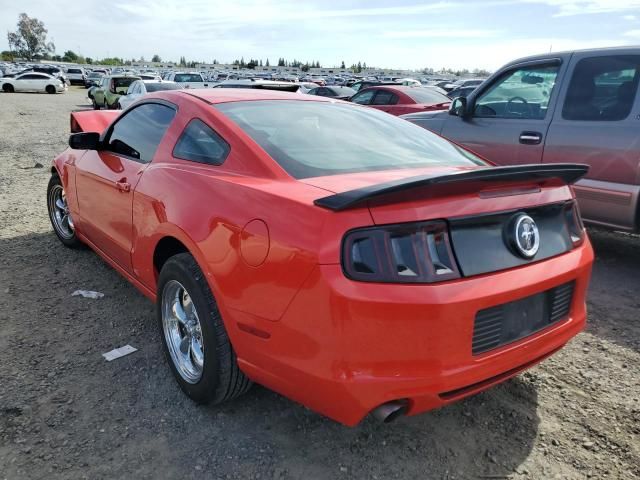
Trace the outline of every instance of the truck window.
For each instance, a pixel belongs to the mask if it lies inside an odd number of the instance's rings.
[[[558,69],[557,65],[551,66],[540,66],[514,69],[507,72],[499,78],[482,94],[478,98],[475,103],[474,117],[482,117],[518,119],[534,119],[543,120],[547,112],[550,97],[555,86]]]
[[[634,55],[620,55],[616,56],[605,56],[581,59],[576,65],[567,93],[562,112],[562,117],[567,120],[586,121],[618,121],[627,118],[630,113],[638,87],[640,60],[640,56]]]

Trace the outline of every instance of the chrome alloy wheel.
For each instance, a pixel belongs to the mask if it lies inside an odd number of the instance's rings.
[[[50,189],[49,196],[49,212],[55,228],[58,234],[65,239],[71,239],[74,235],[74,226],[66,199],[66,195],[62,186],[60,185],[55,185]]]
[[[163,331],[170,355],[174,365],[182,378],[187,382],[193,384],[197,383],[202,378],[204,359],[204,345],[199,317],[190,295],[182,284],[174,280],[170,280],[164,287],[161,302]]]

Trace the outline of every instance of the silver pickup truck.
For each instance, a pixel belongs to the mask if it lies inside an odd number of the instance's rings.
[[[428,112],[405,115],[405,119],[452,140],[499,165],[569,162],[590,165],[589,175],[574,186],[584,220],[590,223],[621,230],[640,232],[640,99],[637,94],[640,75],[640,48],[610,48],[548,54],[520,59],[507,64],[488,79],[466,98],[455,98],[448,112]]]

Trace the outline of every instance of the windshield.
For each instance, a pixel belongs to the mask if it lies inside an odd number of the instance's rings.
[[[127,87],[133,82],[137,80],[139,80],[139,78],[135,77],[126,77],[122,78],[114,78],[113,81],[113,87],[116,88],[122,88]]]
[[[345,173],[438,166],[462,166],[485,165],[479,158],[430,132],[407,121],[377,110],[342,103],[302,101],[252,101],[219,104],[214,106],[236,123],[294,178],[305,178]]]
[[[203,82],[203,80],[200,74],[190,74],[184,73],[182,74],[176,74],[174,80],[174,81],[179,82]]]
[[[173,90],[182,89],[182,86],[174,83],[145,83],[145,87],[147,92],[153,92],[165,90]]]
[[[432,89],[420,87],[415,87],[415,88],[404,90],[402,92],[406,94],[419,104],[436,104],[450,102],[450,100],[447,96],[436,91]]]

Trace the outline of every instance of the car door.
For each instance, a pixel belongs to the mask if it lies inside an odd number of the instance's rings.
[[[45,91],[46,87],[52,79],[49,78],[49,76],[42,74],[34,74],[33,77],[34,77],[31,81],[31,87],[32,91]]]
[[[105,91],[109,88],[109,84],[110,78],[108,77],[103,77],[100,82],[100,83],[96,89],[93,93],[95,103],[100,106],[104,105],[105,97]]]
[[[544,162],[572,162],[588,164],[590,168],[586,178],[580,181],[574,188],[584,217],[589,221],[626,229],[632,229],[637,220],[637,209],[640,192],[640,136],[637,131],[640,115],[640,100],[637,95],[640,78],[640,56],[637,49],[630,50],[613,55],[609,52],[576,52],[571,60],[570,73],[561,92],[561,105],[556,109],[545,145]]]
[[[32,74],[24,74],[15,77],[12,83],[16,92],[25,91],[29,91],[30,86],[30,82],[29,78]]]
[[[563,66],[559,58],[511,66],[500,73],[496,78],[469,97],[467,117],[451,115],[445,121],[442,132],[443,136],[463,145],[482,156],[500,165],[541,163],[545,138],[552,117],[556,99],[558,95],[556,86],[560,80]]]
[[[102,149],[88,152],[76,161],[76,185],[82,231],[94,245],[126,271],[131,272],[132,222],[133,195],[137,184],[147,165],[154,157],[156,150],[175,115],[175,109],[168,104],[153,101],[136,106],[119,117],[103,136]]]
[[[399,115],[405,113],[400,105],[398,105],[399,97],[391,91],[383,89],[378,89],[373,99],[372,98],[371,106],[375,108],[395,115]]]
[[[351,102],[362,105],[370,105],[371,102],[376,92],[376,89],[364,89],[360,91],[350,99]]]

